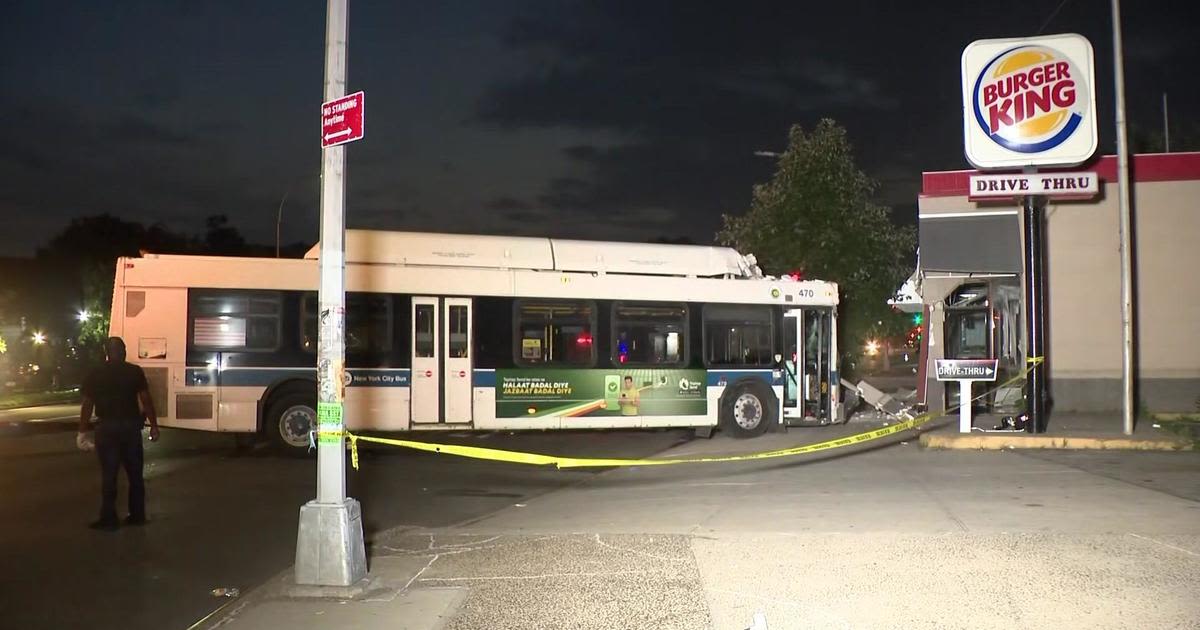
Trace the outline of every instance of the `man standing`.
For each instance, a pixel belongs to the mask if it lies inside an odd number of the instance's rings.
[[[621,415],[626,416],[635,416],[639,414],[640,396],[640,392],[634,385],[633,378],[627,374],[623,380],[623,387],[620,393],[619,400]]]
[[[120,337],[109,337],[105,344],[106,362],[90,372],[83,382],[79,429],[81,433],[93,430],[90,420],[94,411],[100,422],[96,426],[95,446],[102,472],[102,499],[99,519],[88,526],[94,529],[112,532],[119,527],[115,508],[118,467],[124,467],[129,485],[129,513],[124,522],[128,525],[143,525],[146,521],[141,432],[145,417],[150,423],[149,440],[156,441],[159,435],[156,413],[143,370],[127,361],[125,344]]]

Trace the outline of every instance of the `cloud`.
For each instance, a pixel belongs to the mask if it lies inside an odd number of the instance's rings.
[[[911,101],[910,86],[887,69],[900,63],[848,43],[825,25],[838,11],[784,3],[719,3],[702,7],[661,2],[623,3],[581,1],[559,3],[513,20],[504,41],[529,59],[529,71],[485,89],[476,108],[479,123],[511,131],[550,128],[587,130],[610,137],[606,143],[577,143],[563,147],[562,153],[578,174],[551,179],[536,200],[539,207],[602,216],[638,228],[710,242],[719,225],[721,213],[741,213],[748,207],[751,187],[770,175],[772,163],[754,155],[757,150],[781,150],[791,123],[811,124],[830,115],[850,129],[852,138],[881,133],[901,143],[919,126],[897,122],[920,118],[921,103]],[[913,181],[890,196],[914,198],[922,165],[907,163]],[[948,81],[956,82],[956,51],[947,64]],[[874,152],[864,162],[877,165],[886,160]]]
[[[530,202],[522,200],[509,196],[504,196],[490,200],[484,204],[486,209],[509,212],[518,212],[531,210],[533,206]]]
[[[272,224],[281,192],[268,191],[266,185],[228,156],[229,147],[213,143],[185,128],[163,124],[144,117],[122,112],[81,112],[50,106],[35,107],[19,104],[0,110],[0,118],[23,121],[12,128],[0,144],[0,166],[8,175],[3,197],[5,204],[37,217],[33,230],[20,235],[19,250],[46,241],[73,217],[106,213],[149,223],[161,222],[190,233],[201,229],[204,216],[228,213],[238,227]]]
[[[129,116],[124,116],[116,120],[104,123],[97,128],[97,140],[107,144],[116,143],[129,144],[190,145],[197,142],[197,138],[192,136],[152,122],[146,119]]]

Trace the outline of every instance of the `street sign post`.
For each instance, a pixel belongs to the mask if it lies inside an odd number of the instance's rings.
[[[936,364],[936,376],[938,381],[957,381],[959,385],[960,400],[959,404],[960,428],[960,433],[970,433],[972,426],[972,384],[976,381],[996,381],[998,371],[998,359],[937,359]]]
[[[322,118],[322,129],[321,134],[322,148],[327,148],[355,141],[363,138],[365,134],[365,99],[364,92],[360,91],[353,94],[328,101],[322,104],[321,112]]]
[[[345,383],[345,254],[344,250],[345,148],[340,145],[362,137],[362,91],[345,98],[347,21],[347,0],[328,0],[325,69],[325,103],[322,108],[322,146],[321,213],[319,254],[318,333],[315,440],[317,448],[317,497],[300,508],[294,576],[295,584],[322,587],[348,587],[362,582],[366,576],[365,551],[360,504],[345,494],[345,447],[343,410]]]

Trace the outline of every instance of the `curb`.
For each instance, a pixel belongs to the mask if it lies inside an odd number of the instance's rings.
[[[1052,436],[1008,435],[952,435],[927,433],[920,436],[920,442],[923,447],[934,449],[979,450],[1036,449],[1083,450],[1131,450],[1154,451],[1188,451],[1195,450],[1193,442],[1187,440]]]

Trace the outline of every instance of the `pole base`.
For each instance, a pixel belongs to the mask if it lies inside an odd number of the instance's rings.
[[[367,572],[360,503],[351,498],[346,498],[342,504],[322,504],[312,500],[301,507],[296,551],[295,572],[295,583],[305,585],[348,587],[364,579]]]

